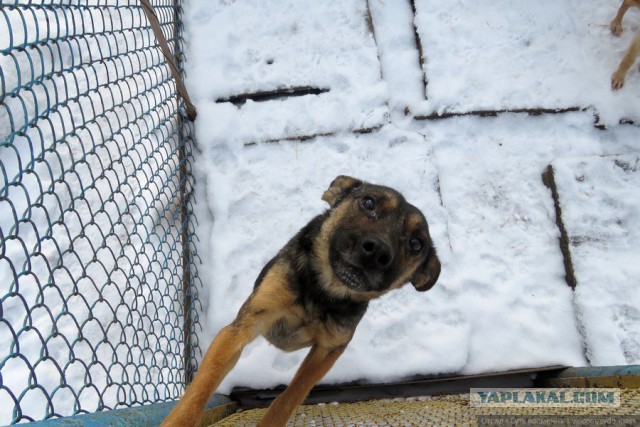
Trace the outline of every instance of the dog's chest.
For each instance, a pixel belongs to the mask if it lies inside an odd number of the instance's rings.
[[[346,327],[332,320],[316,318],[305,318],[294,316],[285,316],[274,323],[264,336],[269,342],[281,350],[289,352],[293,351],[316,344],[328,348],[332,348],[348,344],[355,329],[355,325]]]
[[[308,324],[299,319],[284,317],[274,323],[264,336],[271,344],[284,351],[290,352],[312,345],[314,341],[313,337],[314,333],[313,328]]]

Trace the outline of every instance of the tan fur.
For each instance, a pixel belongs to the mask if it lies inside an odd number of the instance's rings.
[[[226,375],[236,364],[244,347],[258,336],[266,332],[282,313],[286,311],[287,303],[291,303],[291,294],[287,293],[283,285],[286,281],[280,268],[273,268],[265,278],[262,286],[253,293],[240,310],[236,320],[221,330],[212,342],[202,361],[194,379],[187,389],[184,395],[162,424],[162,426],[195,426],[203,413],[204,408],[212,393]]]
[[[336,178],[331,184],[329,188],[323,193],[322,200],[326,201],[332,207],[334,207],[345,190],[357,184],[359,181],[351,177],[341,175]]]
[[[400,202],[397,197],[393,197],[389,195],[385,195],[378,200],[379,208],[381,214],[392,212],[398,208]]]
[[[628,10],[632,7],[636,7],[640,8],[640,0],[623,0],[620,6],[616,15],[612,21],[610,25],[610,29],[612,33],[616,35],[620,35],[623,30],[622,21],[624,16]]]
[[[626,76],[629,70],[633,65],[640,54],[640,33],[639,31],[632,41],[627,51],[623,57],[618,67],[611,77],[611,85],[613,90],[618,90],[624,86]],[[611,32],[615,35],[619,35],[623,32],[622,20],[627,11],[632,7],[640,8],[640,0],[624,0],[621,5],[616,15],[610,25]]]
[[[404,222],[403,227],[407,230],[413,229],[418,227],[422,222],[422,218],[418,215],[412,214],[413,215],[408,215],[405,219],[405,224]]]

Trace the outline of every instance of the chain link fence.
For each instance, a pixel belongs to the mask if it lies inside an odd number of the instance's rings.
[[[193,330],[199,327],[197,290],[200,286],[195,265],[192,206],[192,125],[186,118],[184,104],[177,96],[176,84],[139,1],[95,0],[60,0],[14,1],[0,0],[0,425],[86,413],[176,399],[195,369],[199,349]],[[179,69],[182,61],[181,1],[152,1],[153,6]]]

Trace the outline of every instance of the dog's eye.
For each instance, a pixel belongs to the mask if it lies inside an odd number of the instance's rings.
[[[370,196],[366,196],[361,199],[361,206],[366,210],[373,211],[375,208],[376,204],[375,200],[371,197]]]
[[[422,250],[424,245],[421,239],[417,238],[411,238],[409,241],[410,248],[415,252],[418,252]]]

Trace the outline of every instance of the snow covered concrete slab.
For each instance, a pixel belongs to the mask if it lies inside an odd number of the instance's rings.
[[[625,20],[626,30],[621,37],[612,36],[608,27],[620,3],[601,0],[543,0],[535,2],[524,0],[482,0],[470,2],[461,0],[414,0],[416,9],[415,21],[423,53],[423,70],[428,81],[427,91],[428,101],[420,114],[441,114],[479,111],[533,109],[561,110],[574,107],[593,107],[603,124],[617,123],[621,119],[640,120],[640,113],[636,106],[640,104],[640,74],[634,69],[630,72],[625,88],[615,93],[610,89],[610,77],[640,26],[640,14],[630,10]]]
[[[192,0],[186,10],[185,25],[188,44],[187,85],[199,111],[198,128],[201,143],[223,140],[246,142],[295,138],[347,130],[368,129],[378,127],[388,120],[388,88],[382,80],[375,41],[367,23],[367,3],[361,0],[333,1],[274,1],[254,0],[238,2],[201,0]],[[266,94],[282,93],[283,97],[262,96]],[[239,99],[243,102],[227,102]]]
[[[596,138],[583,134],[584,138],[576,136],[576,126],[589,126],[589,118],[583,115],[530,117],[509,114],[499,119],[468,117],[426,122],[420,130],[433,145],[434,160],[438,168],[442,198],[447,215],[447,224],[452,252],[445,283],[449,300],[464,313],[463,321],[470,326],[467,361],[462,372],[468,374],[555,365],[579,366],[585,363],[573,305],[573,294],[565,281],[552,200],[539,175],[558,152],[577,150],[599,150]]]
[[[421,69],[420,45],[417,40],[414,25],[414,14],[411,1],[405,0],[368,1],[374,31],[379,53],[382,74],[389,87],[389,104],[395,123],[411,119],[414,112],[421,110],[421,104],[425,102],[425,76]]]
[[[553,178],[557,192],[561,223],[566,231],[567,246],[576,283],[575,302],[587,349],[587,355],[592,365],[619,365],[640,363],[640,261],[638,243],[640,239],[640,154],[559,159],[552,163]]]

